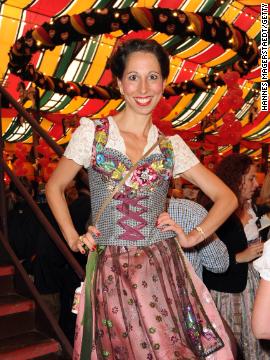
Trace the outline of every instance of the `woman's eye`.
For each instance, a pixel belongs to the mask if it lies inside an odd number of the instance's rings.
[[[137,76],[134,74],[133,74],[129,76],[129,80],[133,80],[132,81],[136,80]]]
[[[150,77],[151,80],[155,80],[159,78],[158,77],[156,74],[151,74]]]

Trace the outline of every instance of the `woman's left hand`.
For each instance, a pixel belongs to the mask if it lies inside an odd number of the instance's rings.
[[[187,236],[186,235],[181,227],[171,218],[167,212],[164,212],[159,215],[157,222],[157,227],[163,232],[168,231],[170,230],[175,232],[179,241],[180,245],[185,248],[193,247],[197,243],[191,237]]]

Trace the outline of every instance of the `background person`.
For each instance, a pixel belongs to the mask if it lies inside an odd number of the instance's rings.
[[[263,250],[263,244],[260,240],[257,224],[257,217],[252,207],[251,200],[252,196],[258,185],[256,179],[256,166],[251,158],[244,154],[231,154],[221,160],[217,167],[216,172],[217,176],[229,186],[238,198],[239,206],[237,210],[216,230],[217,235],[227,246],[230,258],[230,265],[227,271],[221,274],[217,274],[204,270],[203,277],[204,282],[211,291],[212,296],[216,304],[218,309],[231,328],[237,340],[245,360],[264,359],[269,359],[270,353],[264,350],[252,334],[251,325],[251,315],[254,301],[255,293],[257,289],[259,280],[259,275],[252,265],[252,261],[261,255]]]

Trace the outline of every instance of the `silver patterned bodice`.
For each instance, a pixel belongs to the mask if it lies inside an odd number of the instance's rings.
[[[175,232],[169,231],[163,232],[157,228],[157,220],[159,215],[166,210],[166,201],[169,184],[169,179],[165,177],[153,182],[149,180],[146,186],[141,186],[136,190],[124,184],[105,209],[96,225],[101,234],[100,236],[95,238],[97,243],[103,245],[132,246],[147,246],[159,241],[175,236]],[[91,193],[92,218],[95,219],[97,214],[103,203],[116,185],[118,183],[91,165],[88,170]],[[123,164],[129,169],[132,165],[130,161],[126,156],[115,150],[105,147],[101,153],[113,161]],[[164,155],[159,153],[151,155],[145,159],[140,161],[138,166],[142,168],[150,164],[164,161]]]

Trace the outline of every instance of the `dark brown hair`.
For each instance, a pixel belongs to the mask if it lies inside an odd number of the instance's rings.
[[[240,205],[241,191],[241,187],[243,176],[249,172],[250,168],[253,164],[252,158],[247,155],[234,153],[227,156],[223,159],[221,161],[217,166],[216,170],[216,174],[234,193],[237,197]]]
[[[251,166],[254,164],[252,158],[247,155],[243,154],[234,153],[225,157],[220,161],[216,167],[215,172],[216,175],[233,191],[236,196],[238,200],[239,205],[237,209],[241,211],[242,206],[241,197],[241,187],[243,176],[249,172]],[[197,202],[209,209],[212,205],[211,200],[207,197],[200,191],[198,195]]]
[[[162,77],[164,79],[168,78],[170,68],[169,57],[167,53],[163,47],[159,43],[154,40],[135,39],[131,39],[124,42],[120,45],[112,56],[110,62],[110,67],[113,74],[117,79],[122,79],[123,75],[126,65],[128,56],[135,52],[141,52],[150,53],[154,55],[158,61],[160,66]]]

